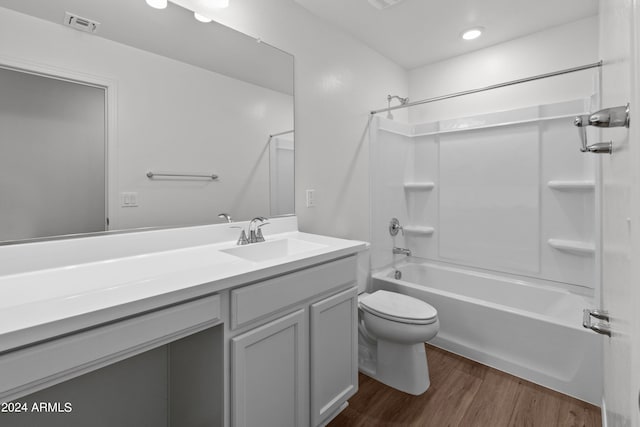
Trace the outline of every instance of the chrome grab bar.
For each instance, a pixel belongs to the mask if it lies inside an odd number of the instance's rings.
[[[630,106],[627,102],[627,105],[599,110],[595,113],[576,116],[574,120],[574,126],[578,127],[581,141],[580,152],[605,153],[612,154],[612,141],[591,144],[587,144],[587,139],[586,126],[593,126],[601,128],[618,127],[624,127],[628,128],[630,124]]]

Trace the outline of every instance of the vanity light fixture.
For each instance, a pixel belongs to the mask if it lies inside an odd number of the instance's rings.
[[[146,0],[146,3],[150,6],[157,9],[164,9],[166,8],[168,4],[168,0]]]
[[[462,33],[461,36],[464,40],[472,40],[476,39],[482,35],[484,28],[482,27],[475,27],[467,30]]]
[[[196,12],[194,12],[194,18],[200,22],[207,23],[212,22],[212,19],[206,16],[200,14]]]
[[[229,5],[229,0],[205,0],[204,3],[208,9],[218,9],[227,8]],[[212,22],[212,19],[207,16],[194,11],[194,18],[200,22],[207,23]]]
[[[227,8],[229,5],[229,0],[201,0],[201,5],[205,7],[199,9],[205,13],[207,13],[207,10]],[[207,23],[212,22],[213,19],[208,16],[203,14],[196,11],[193,4],[189,5],[180,4],[189,10],[193,11],[195,19],[200,22]],[[168,1],[176,2],[173,0],[146,0],[146,3],[150,6],[157,9],[164,9],[168,6]]]

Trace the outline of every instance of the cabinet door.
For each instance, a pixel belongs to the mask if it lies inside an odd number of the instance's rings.
[[[357,288],[352,288],[311,305],[311,422],[315,427],[335,413],[343,403],[357,391],[358,383],[358,373]]]
[[[250,426],[267,427],[308,426],[308,377],[307,326],[305,309],[302,309],[236,337],[231,340],[232,425],[238,427]]]

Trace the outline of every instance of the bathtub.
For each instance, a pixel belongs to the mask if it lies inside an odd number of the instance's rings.
[[[437,309],[440,322],[440,333],[429,343],[436,346],[484,364],[599,406],[601,402],[602,380],[602,337],[582,327],[582,308],[593,307],[592,299],[572,293],[567,290],[485,272],[473,271],[465,268],[428,262],[419,262],[410,259],[394,267],[373,274],[372,290],[384,289],[412,296],[427,302]],[[401,279],[394,279],[395,270],[401,271]]]

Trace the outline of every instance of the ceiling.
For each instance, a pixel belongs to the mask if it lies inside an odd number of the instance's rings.
[[[411,69],[543,30],[555,26],[598,14],[598,0],[447,0],[443,1],[429,0],[403,0],[393,6],[380,10],[372,6],[368,0],[293,0],[297,3],[322,19],[345,31],[388,58],[407,69]],[[464,41],[459,37],[463,30],[480,25],[486,29],[483,36],[473,41]]]
[[[414,68],[597,14],[599,0],[444,0],[404,0],[386,9],[380,10],[373,7],[368,0],[289,0],[308,10],[315,15],[353,36],[406,69]],[[204,0],[174,0],[167,10],[156,10],[147,6],[143,0],[0,0],[0,7],[5,7],[57,23],[62,23],[65,10],[102,22],[98,36],[110,39],[283,92],[292,93],[293,60],[290,56],[276,49],[266,49],[253,39],[216,23],[202,25],[194,21],[193,14],[175,4],[207,14]],[[461,31],[475,26],[485,26],[485,33],[479,40],[463,41],[460,37]],[[273,73],[263,73],[266,63],[271,63],[270,69],[278,69]],[[248,54],[237,55],[240,50]]]

